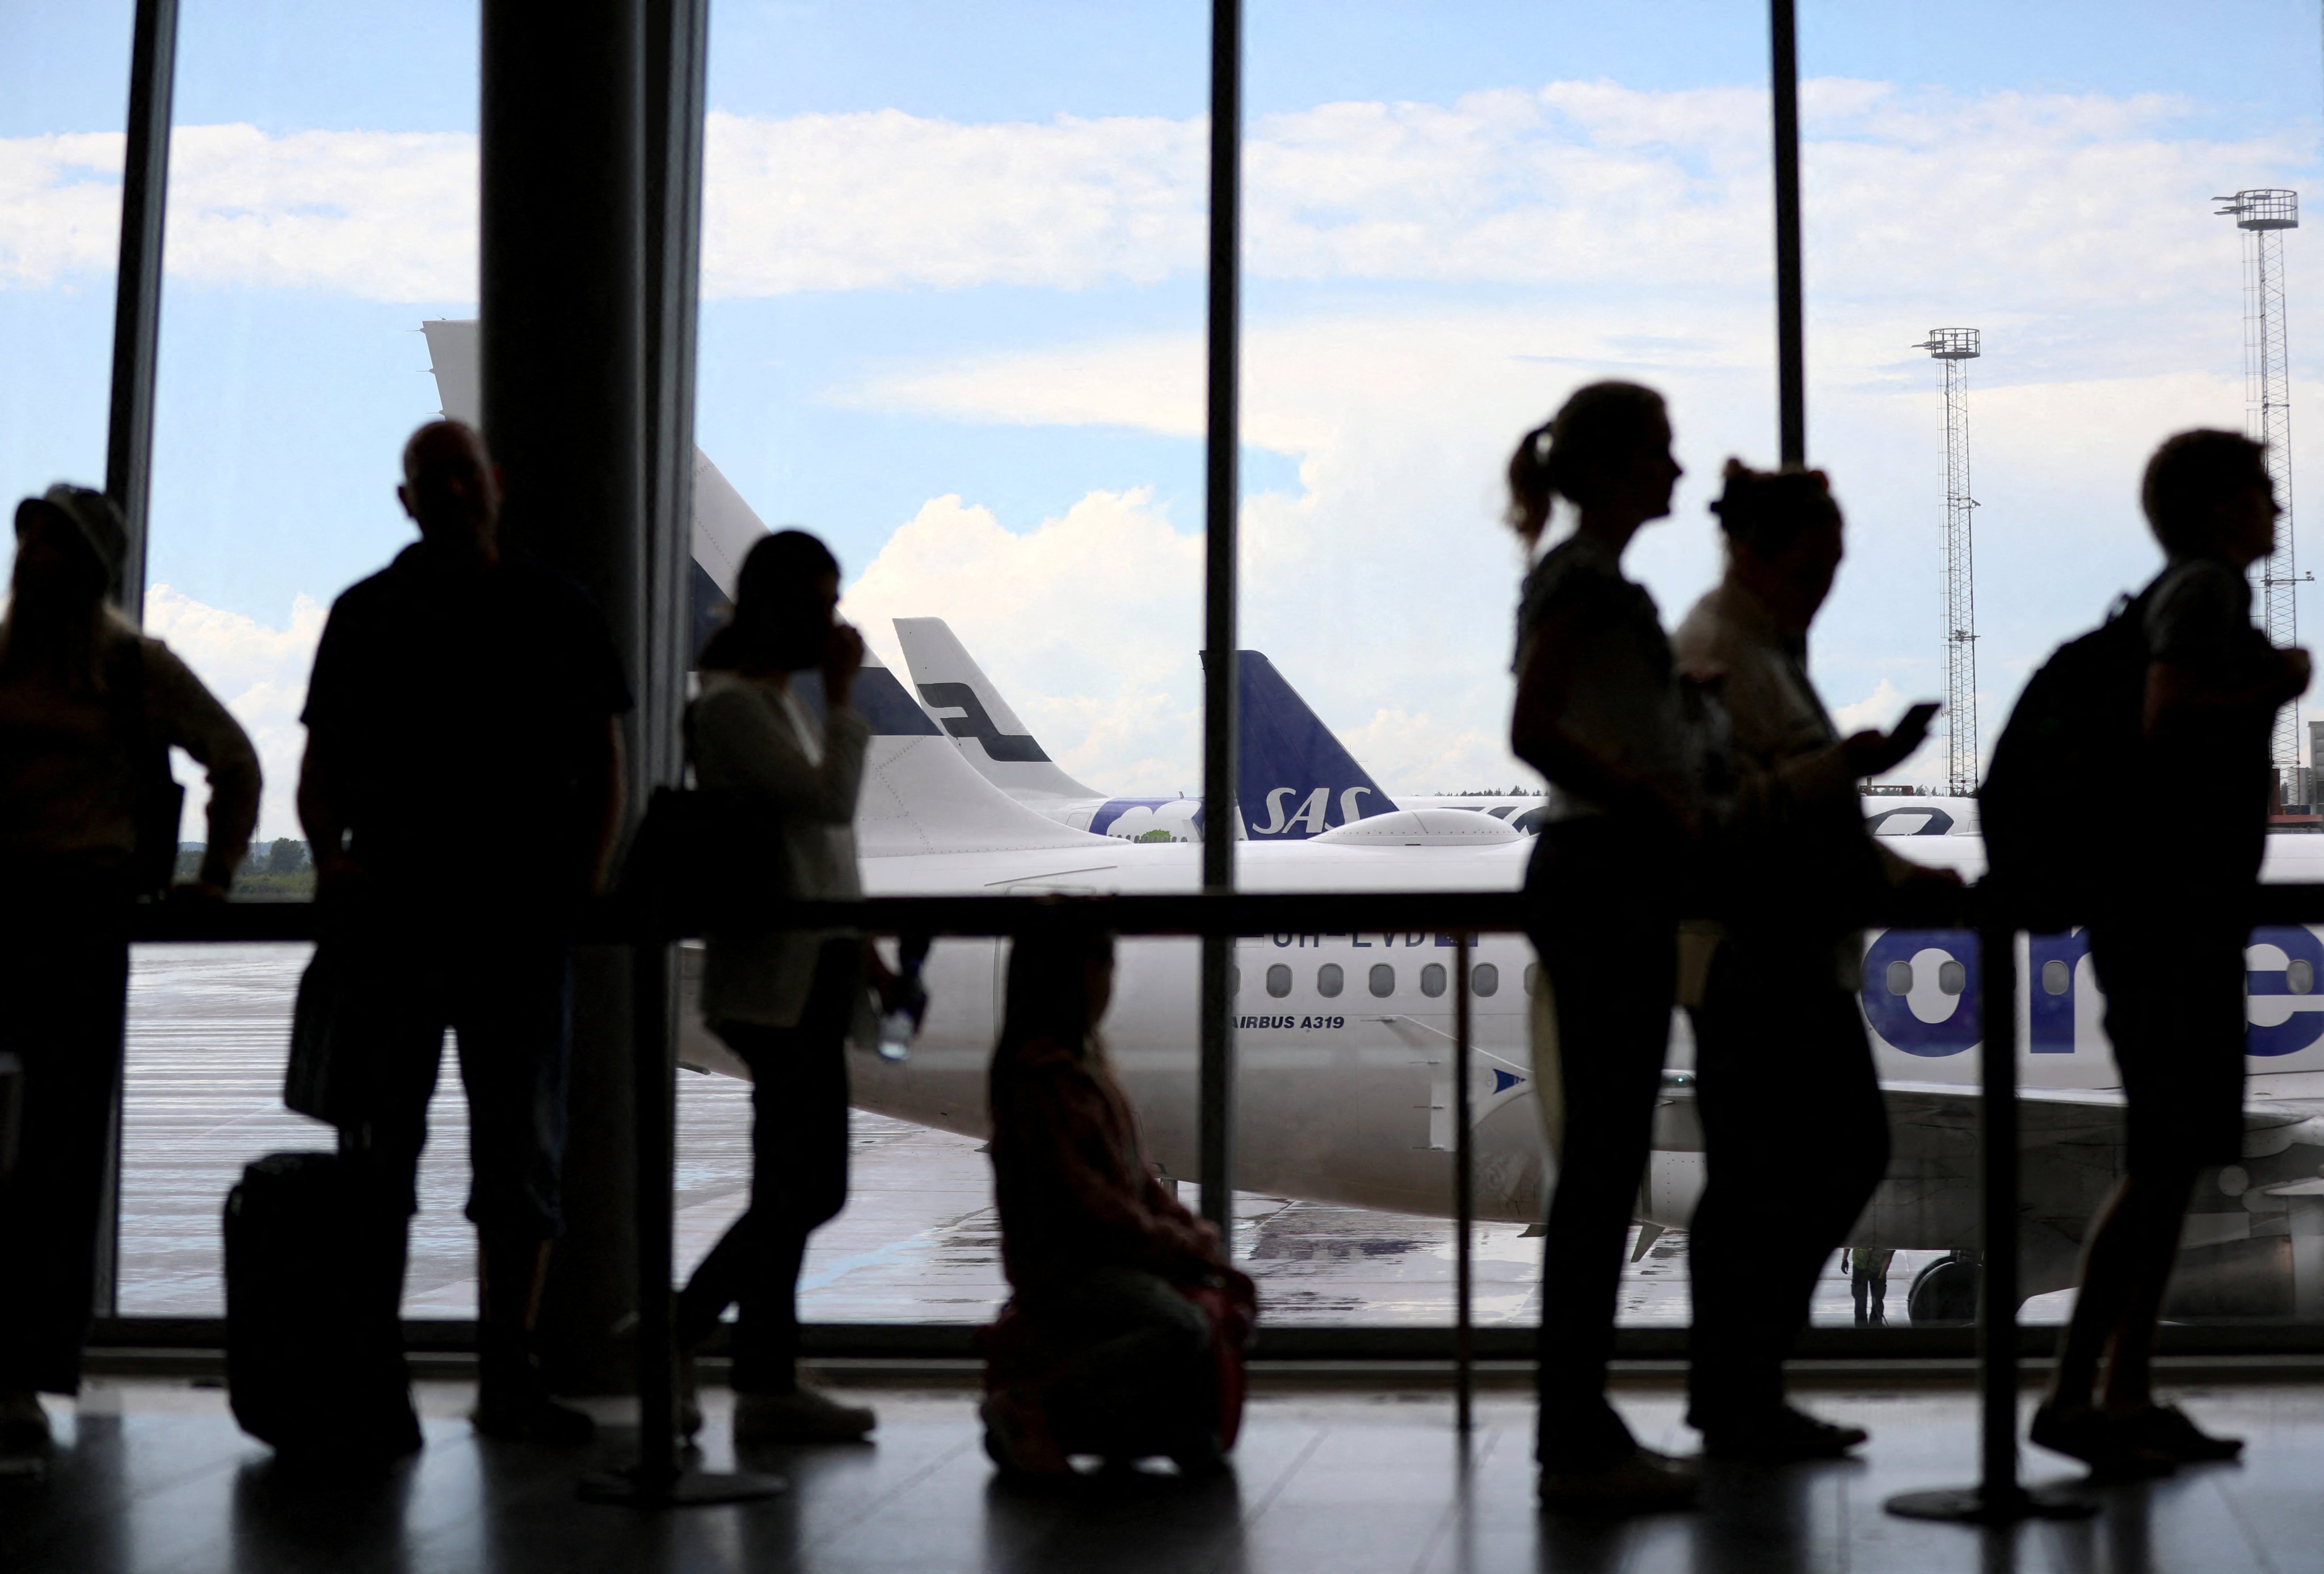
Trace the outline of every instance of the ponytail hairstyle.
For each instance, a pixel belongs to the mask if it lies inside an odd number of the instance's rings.
[[[726,620],[706,641],[696,661],[699,668],[734,671],[755,667],[790,671],[815,666],[819,658],[828,632],[814,594],[817,580],[841,572],[836,559],[819,538],[803,530],[787,529],[760,538],[748,552],[738,575],[734,603]]]
[[[1755,469],[1731,456],[1724,467],[1722,494],[1710,505],[1731,548],[1740,547],[1766,558],[1782,555],[1807,530],[1840,520],[1840,514],[1824,472],[1790,464],[1772,472]]]
[[[1635,382],[1605,380],[1576,390],[1551,419],[1524,435],[1507,465],[1509,500],[1504,519],[1530,548],[1545,529],[1557,496],[1585,506],[1595,494],[1597,479],[1606,465],[1619,463],[1642,439],[1653,421],[1666,419],[1665,402],[1657,391]]]

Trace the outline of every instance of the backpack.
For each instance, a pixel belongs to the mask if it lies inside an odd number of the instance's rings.
[[[2060,646],[2028,682],[2003,729],[1978,797],[1991,881],[2017,905],[2016,917],[2036,932],[2059,932],[2088,918],[2111,895],[2118,855],[2075,831],[2074,818],[2100,778],[2133,769],[2143,750],[2143,717],[2149,656],[2144,629],[2145,612],[2158,579],[2136,595],[2120,597],[2101,626]]]

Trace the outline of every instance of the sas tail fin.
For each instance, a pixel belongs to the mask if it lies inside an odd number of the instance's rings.
[[[1238,799],[1241,815],[1252,840],[1302,840],[1374,815],[1397,808],[1261,652],[1239,651]]]

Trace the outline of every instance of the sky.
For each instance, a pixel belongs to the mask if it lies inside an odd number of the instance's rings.
[[[1194,791],[1199,779],[1206,5],[718,3],[713,10],[698,442],[765,519],[824,533],[848,569],[846,610],[893,658],[891,617],[945,616],[1067,769],[1107,791]],[[1251,4],[1246,43],[1242,644],[1267,651],[1390,791],[1452,791],[1527,780],[1503,742],[1517,551],[1496,521],[1495,479],[1516,437],[1596,376],[1647,380],[1670,397],[1685,477],[1671,520],[1642,536],[1631,564],[1674,622],[1719,572],[1709,495],[1727,456],[1772,462],[1775,425],[1764,7],[1711,1]],[[2209,198],[2248,186],[2313,187],[2324,69],[2317,7],[2287,0],[2024,5],[1811,0],[1801,8],[1811,458],[1828,468],[1850,520],[1849,558],[1812,643],[1813,675],[1844,723],[1879,725],[1941,688],[1942,432],[1937,368],[1913,345],[1934,327],[1979,327],[1987,354],[1969,367],[1982,731],[1987,742],[2032,667],[2156,566],[2135,504],[2138,465],[2170,430],[2243,422],[2239,236]],[[158,397],[148,626],[189,658],[253,729],[271,773],[262,833],[298,834],[290,804],[306,666],[329,601],[410,538],[391,495],[401,438],[438,408],[419,322],[475,310],[475,5],[183,2]],[[0,4],[0,490],[101,477],[129,4]],[[2324,265],[2299,230],[2287,235],[2297,513]],[[1935,779],[1936,744],[1896,778]]]

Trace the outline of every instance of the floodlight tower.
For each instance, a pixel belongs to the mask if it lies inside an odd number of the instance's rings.
[[[2290,422],[2291,410],[2282,233],[2299,225],[2296,190],[2253,188],[2222,198],[2218,214],[2233,216],[2241,234],[2244,292],[2244,348],[2247,435],[2266,446],[2265,461],[2281,509],[2271,555],[2254,566],[2255,582],[2261,594],[2262,626],[2272,644],[2287,648],[2297,643],[2295,587],[2299,581],[2294,553]],[[2272,747],[2273,763],[2290,797],[2285,774],[2299,766],[2297,704],[2279,711]]]
[[[1966,396],[1966,362],[1981,354],[1979,329],[1940,327],[1915,347],[1928,349],[1942,369],[1946,439],[1945,597],[1947,668],[1947,793],[1965,797],[1976,794],[1979,776],[1971,511],[1978,505],[1971,496]]]

